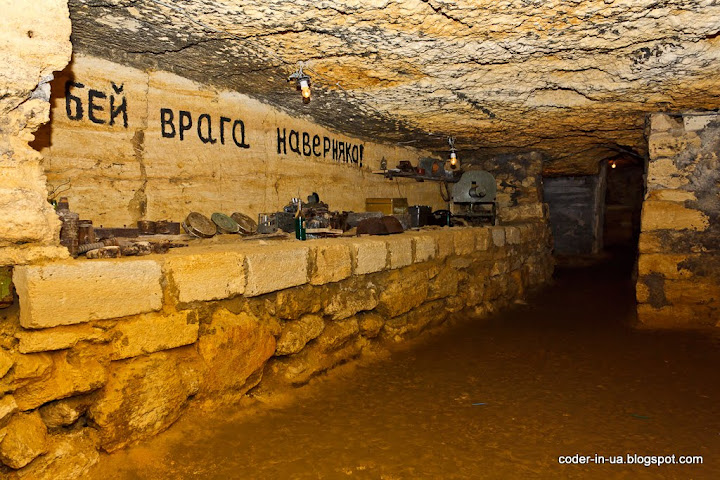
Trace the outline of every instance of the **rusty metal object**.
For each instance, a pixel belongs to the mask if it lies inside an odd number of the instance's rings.
[[[238,233],[239,229],[239,225],[230,217],[222,213],[215,212],[211,215],[211,219],[213,223],[217,226],[218,233],[225,234],[233,234]]]
[[[410,161],[402,160],[398,164],[397,168],[402,171],[407,172],[414,172],[415,170]]]
[[[91,220],[79,220],[78,227],[78,242],[80,246],[96,242],[96,237],[94,231],[93,224]]]
[[[348,212],[347,219],[347,227],[352,228],[356,227],[361,221],[370,218],[375,218],[379,219],[383,216],[382,212]]]
[[[238,212],[234,212],[230,217],[239,225],[239,233],[242,235],[254,235],[257,231],[257,223],[253,219],[248,216]]]
[[[152,249],[152,253],[161,254],[167,253],[171,247],[172,246],[168,243],[154,243],[154,241],[151,245]]]
[[[183,227],[187,233],[199,238],[209,238],[214,236],[217,232],[217,227],[212,221],[205,216],[197,212],[191,212],[186,218]]]
[[[156,234],[157,224],[156,222],[147,220],[139,220],[137,223],[139,234],[144,235],[152,235]]]
[[[91,243],[80,245],[78,248],[78,254],[81,254],[86,253],[92,250],[103,248],[106,246],[103,242],[93,242],[95,243]]]
[[[156,234],[172,235],[176,235],[180,234],[180,222],[173,222],[164,220],[156,222]]]
[[[393,216],[386,216],[379,219],[385,226],[388,234],[392,234],[403,233],[404,230],[401,223],[398,219]]]
[[[122,228],[98,228],[94,229],[96,238],[100,240],[107,238],[117,237],[132,238],[137,238],[139,234],[139,230],[136,228],[128,228],[124,227]]]
[[[60,243],[67,248],[72,256],[76,257],[78,254],[79,241],[78,237],[79,229],[79,215],[76,213],[68,211],[64,211],[60,217],[62,222],[60,234]]]
[[[120,244],[118,239],[114,237],[108,237],[110,238],[106,238],[102,239],[102,243],[106,246],[119,246]]]
[[[153,253],[165,253],[171,248],[187,247],[189,245],[186,243],[182,243],[167,241],[162,241],[160,242],[151,242],[151,246]]]
[[[116,246],[108,246],[98,249],[92,250],[86,253],[86,257],[89,259],[110,258],[117,258],[121,256],[121,252],[120,247]]]
[[[125,245],[121,245],[120,249],[122,256],[141,256],[148,255],[153,253],[153,248],[150,242],[133,242]]]
[[[402,226],[396,218],[391,216],[385,216],[380,218],[370,218],[360,221],[357,227],[357,235],[367,234],[372,235],[386,235],[404,232]]]

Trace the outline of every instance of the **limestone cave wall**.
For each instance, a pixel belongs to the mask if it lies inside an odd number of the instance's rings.
[[[66,0],[41,0],[30,2],[16,2],[5,0],[0,2],[0,45],[0,155],[0,245],[0,266],[22,263],[44,258],[66,257],[66,250],[57,247],[60,224],[52,208],[46,201],[45,177],[40,165],[41,155],[27,144],[33,140],[33,133],[42,124],[48,121],[50,89],[48,83],[53,77],[53,72],[62,69],[69,61],[71,52],[70,35],[71,26]],[[4,278],[0,271],[0,284]]]
[[[438,185],[403,179],[392,182],[370,172],[378,168],[383,157],[392,168],[401,160],[409,160],[415,165],[420,156],[431,156],[428,152],[396,145],[368,142],[322,128],[299,116],[293,117],[239,93],[215,89],[163,71],[144,71],[93,57],[75,54],[73,62],[52,82],[52,121],[40,133],[33,145],[44,155],[43,165],[51,188],[63,185],[72,209],[97,225],[112,226],[132,225],[140,219],[182,221],[191,210],[206,213],[239,211],[252,216],[262,212],[279,210],[294,197],[304,198],[314,191],[334,210],[364,211],[366,197],[407,197],[410,203],[444,207]],[[343,114],[338,113],[337,129],[343,131]]]
[[[651,118],[648,138],[650,155],[647,174],[647,191],[642,210],[638,268],[637,296],[639,320],[646,325],[660,327],[683,327],[720,326],[720,164],[718,158],[720,151],[720,115],[715,113],[700,114],[689,112],[682,115],[655,114]]]

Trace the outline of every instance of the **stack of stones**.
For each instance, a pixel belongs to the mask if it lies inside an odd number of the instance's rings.
[[[637,291],[639,321],[657,327],[691,327],[720,326],[720,201],[717,196],[720,183],[720,162],[717,155],[720,150],[720,115],[715,113],[675,115],[656,114],[651,117],[649,140],[649,162],[647,176],[647,192],[642,212]]]

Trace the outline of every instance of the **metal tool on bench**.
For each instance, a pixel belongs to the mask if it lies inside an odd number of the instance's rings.
[[[497,213],[496,201],[497,187],[495,179],[489,172],[480,170],[471,170],[463,173],[459,181],[452,186],[452,201],[458,207],[458,211],[453,216],[458,217],[462,217],[473,223],[480,223],[485,222],[496,225]]]

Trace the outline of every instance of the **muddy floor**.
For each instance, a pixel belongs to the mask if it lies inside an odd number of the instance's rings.
[[[300,390],[291,402],[255,408],[239,415],[228,409],[208,415],[192,414],[152,441],[103,458],[89,478],[100,479],[482,479],[587,478],[610,479],[720,479],[720,339],[713,332],[665,332],[633,329],[634,304],[628,264],[615,262],[596,267],[558,270],[555,284],[527,304],[483,322],[462,322],[419,343],[378,360],[343,370]],[[703,465],[658,465],[627,464],[629,454],[633,460],[652,462],[651,456],[702,456]],[[559,464],[559,457],[590,456],[604,456],[607,463]]]

